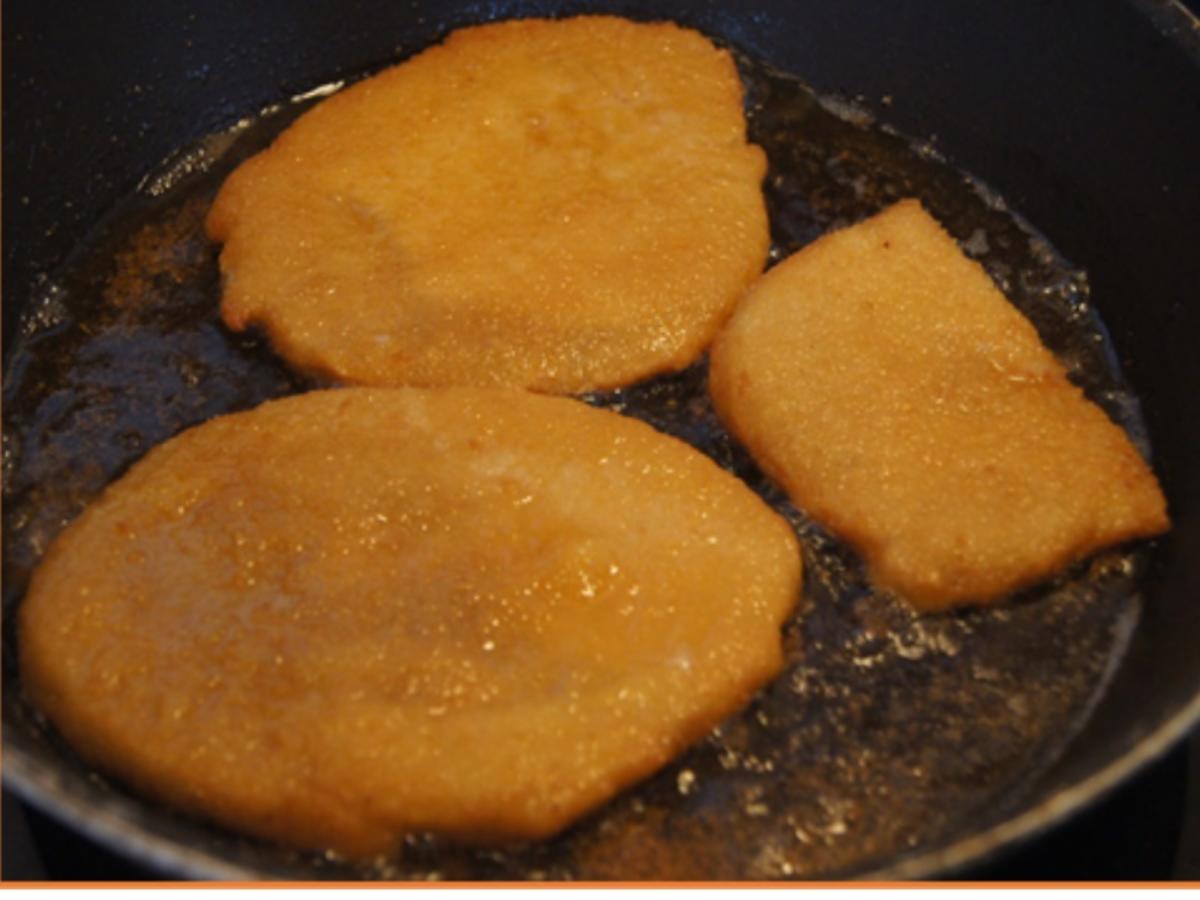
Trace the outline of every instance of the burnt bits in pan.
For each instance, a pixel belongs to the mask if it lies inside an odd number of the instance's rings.
[[[848,875],[1000,819],[1020,801],[1022,789],[1058,755],[1099,697],[1137,619],[1138,552],[1110,552],[998,607],[922,618],[870,589],[855,556],[793,508],[720,427],[708,402],[703,363],[676,375],[585,399],[639,418],[686,440],[738,475],[793,523],[804,547],[807,601],[785,628],[788,667],[752,704],[654,777],[548,843],[472,850],[413,834],[399,854],[364,869],[251,841],[150,806],[88,772],[21,699],[10,614],[4,632],[5,719],[18,727],[26,750],[67,769],[76,790],[101,802],[125,802],[149,829],[167,833],[205,858],[282,876],[486,879],[735,879]],[[11,613],[48,542],[90,499],[151,447],[196,422],[314,386],[288,372],[259,338],[228,333],[219,323],[216,249],[203,239],[203,217],[223,177],[300,113],[306,101],[276,107],[179,155],[116,209],[64,267],[43,283],[9,355],[4,388],[4,609]],[[850,224],[905,196],[918,196],[1029,318],[1075,380],[1148,451],[1136,399],[1124,385],[1106,332],[1090,303],[1086,276],[1063,261],[1045,239],[974,179],[952,167],[927,145],[911,141],[753,60],[742,58],[751,140],[766,149],[771,164],[765,184],[776,261],[833,227]]]

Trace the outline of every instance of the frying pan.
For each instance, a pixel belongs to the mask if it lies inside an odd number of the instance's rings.
[[[23,0],[6,4],[4,30],[4,342],[8,350],[24,310],[104,213],[171,153],[244,116],[322,83],[372,70],[422,47],[454,26],[513,16],[608,11],[640,18],[668,18],[699,29],[830,93],[845,96],[901,133],[925,138],[938,154],[981,179],[1048,236],[1066,258],[1087,270],[1092,296],[1119,353],[1121,368],[1140,401],[1156,468],[1169,501],[1174,530],[1151,548],[1140,584],[1141,616],[1107,688],[1063,753],[994,814],[963,823],[941,837],[834,874],[898,879],[953,874],[1075,813],[1186,735],[1200,715],[1200,438],[1200,227],[1200,26],[1174,3],[1078,1],[1023,5],[945,0],[909,5],[866,0],[820,3],[765,2],[752,11],[716,2],[519,3],[347,2],[319,4],[182,0],[168,4],[138,0],[114,6]],[[22,703],[10,643],[6,643],[4,677],[4,780],[26,800],[132,858],[169,875],[188,877],[267,877],[287,873],[257,845],[210,833],[106,784],[45,735]]]

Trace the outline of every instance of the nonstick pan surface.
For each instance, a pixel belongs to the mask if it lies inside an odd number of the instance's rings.
[[[634,389],[588,399],[643,418],[696,444],[741,475],[794,520],[806,546],[807,600],[786,633],[789,668],[748,710],[657,776],[548,845],[464,852],[415,835],[400,856],[363,871],[246,841],[141,802],[75,760],[20,699],[10,616],[5,616],[5,775],[16,789],[111,844],[170,873],[211,877],[748,878],[934,873],[1029,832],[1083,801],[1179,735],[1194,716],[1198,671],[1186,637],[1196,623],[1195,496],[1196,362],[1183,346],[1198,333],[1195,309],[1187,306],[1189,201],[1194,212],[1197,74],[1185,36],[1173,43],[1162,36],[1165,7],[1156,21],[1121,5],[1104,6],[1064,47],[1043,46],[1047,36],[994,10],[981,24],[948,9],[923,12],[920,22],[851,3],[867,25],[892,17],[887,41],[859,26],[853,44],[868,62],[852,81],[813,36],[840,31],[851,8],[816,6],[746,17],[714,7],[617,10],[691,24],[742,51],[754,135],[773,159],[767,186],[777,254],[908,193],[919,193],[1025,310],[1086,389],[1153,452],[1177,527],[1155,547],[1110,554],[998,609],[920,619],[866,589],[855,559],[785,503],[716,424],[704,400],[702,366]],[[293,11],[264,7],[226,32],[207,19],[187,19],[185,48],[264,79],[255,90],[208,61],[169,81],[161,49],[135,45],[151,58],[107,124],[124,152],[93,172],[73,170],[76,194],[41,234],[34,224],[64,186],[34,179],[58,163],[93,114],[44,100],[40,115],[63,127],[34,133],[18,111],[37,116],[37,107],[6,104],[6,437],[5,604],[9,613],[46,540],[84,501],[152,444],[198,420],[308,385],[295,381],[258,341],[232,338],[216,325],[214,250],[199,237],[199,218],[223,171],[270,136],[299,106],[288,103],[233,135],[215,138],[235,119],[335,78],[354,77],[417,49],[453,24],[548,10],[526,6],[400,17],[391,33],[412,38],[380,46],[348,24],[317,49]],[[1024,62],[1009,61],[1007,89],[986,81],[953,84],[1004,37],[1050,68],[1056,89],[1077,96],[1088,84],[1065,78],[1095,49],[1085,41],[1128,41],[1110,28],[1138,27],[1156,77],[1177,76],[1111,130],[1112,161],[1082,153],[1082,134],[1133,86],[1118,84],[1064,122],[1030,118],[1026,132],[995,134],[988,123],[1049,112]],[[271,36],[240,50],[212,43],[271,20],[313,56],[294,74],[279,72]],[[165,128],[171,162],[130,170],[142,153],[124,128],[129,107],[141,108],[144,139]],[[6,85],[25,77],[37,88],[40,63],[22,54],[10,14]],[[187,92],[204,84],[206,123],[162,104],[167,91]],[[822,102],[769,63],[851,98],[852,104]],[[21,24],[31,12],[17,6],[21,41],[70,41]],[[957,41],[933,63],[929,30]],[[13,254],[13,233],[26,236],[29,254]],[[1093,195],[1093,180],[1106,173],[1114,182]],[[1150,265],[1175,251],[1172,269]],[[131,26],[151,29],[151,12]],[[369,3],[345,12],[368,17]]]

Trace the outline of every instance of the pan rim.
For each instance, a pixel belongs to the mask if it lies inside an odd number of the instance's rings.
[[[872,881],[921,880],[935,876],[948,877],[1002,848],[1012,849],[1062,823],[1094,803],[1165,754],[1200,725],[1200,694],[1195,694],[1184,706],[1128,750],[1097,770],[1054,793],[1036,805],[991,827],[948,844],[856,876],[855,880]]]
[[[36,809],[121,857],[154,870],[166,878],[211,881],[246,881],[267,880],[262,872],[227,862],[215,854],[179,843],[145,828],[130,816],[132,801],[119,796],[102,805],[94,804],[66,789],[56,773],[22,748],[14,747],[6,738],[3,756],[3,785]]]
[[[1002,847],[1012,848],[1063,822],[1096,801],[1171,749],[1200,724],[1200,694],[1196,694],[1180,709],[1126,752],[1096,771],[1057,792],[1036,805],[985,830],[883,866],[850,876],[848,880],[867,882],[918,881],[950,877]],[[168,878],[223,882],[266,881],[288,881],[286,877],[231,863],[212,852],[182,844],[147,829],[131,817],[132,801],[119,795],[104,805],[95,805],[65,789],[54,772],[46,770],[39,760],[4,740],[3,783],[26,802],[123,857],[136,860]]]

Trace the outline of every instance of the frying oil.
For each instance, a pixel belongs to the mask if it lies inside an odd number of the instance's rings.
[[[357,871],[330,857],[279,850],[196,823],[171,821],[193,847],[292,877],[679,879],[829,877],[851,874],[999,819],[1064,746],[1097,698],[1137,619],[1138,554],[1111,552],[996,607],[919,618],[893,599],[873,593],[854,554],[791,505],[720,426],[708,401],[703,360],[682,373],[583,399],[640,418],[690,443],[745,480],[793,524],[804,546],[807,595],[785,630],[786,670],[748,706],[674,763],[553,841],[525,847],[467,849],[411,834],[398,855]],[[51,539],[95,495],[151,447],[201,420],[316,386],[288,371],[259,336],[233,334],[219,323],[217,249],[204,238],[203,218],[222,179],[334,85],[301,95],[179,152],[125,199],[31,302],[9,358],[4,385],[4,605],[10,613]],[[830,229],[853,223],[904,197],[917,196],[1032,322],[1081,387],[1148,450],[1136,398],[1122,382],[1106,331],[1091,305],[1087,278],[982,183],[945,162],[929,145],[896,134],[852,105],[817,96],[798,80],[742,56],[751,139],[765,148],[771,164],[765,183],[775,263]],[[21,700],[11,615],[5,616],[5,715],[39,734],[82,777],[80,766]],[[123,787],[102,782],[98,790],[125,794]]]

